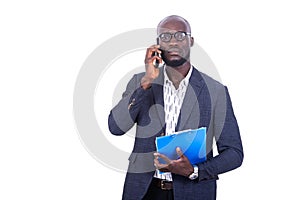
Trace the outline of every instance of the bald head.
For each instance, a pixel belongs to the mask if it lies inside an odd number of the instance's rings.
[[[189,33],[191,33],[191,30],[189,22],[187,20],[180,16],[174,15],[172,15],[165,18],[158,24],[157,28],[157,32],[158,34],[172,30],[177,31],[183,31]]]

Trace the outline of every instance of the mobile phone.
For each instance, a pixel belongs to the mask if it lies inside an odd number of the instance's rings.
[[[156,59],[155,62],[154,66],[157,68],[158,68],[160,63],[159,64],[159,60]],[[156,51],[154,54],[154,56],[158,56],[161,57]],[[157,37],[156,42],[157,46],[159,44],[159,40]]]
[[[155,68],[158,68],[160,63],[159,64],[159,60],[157,58],[154,63]],[[156,52],[155,51],[154,56],[158,56],[160,55]]]

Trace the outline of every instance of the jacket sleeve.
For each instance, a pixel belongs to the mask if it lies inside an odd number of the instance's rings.
[[[142,76],[141,74],[136,74],[132,78],[127,85],[126,89],[122,96],[122,98],[118,103],[110,112],[108,119],[108,124],[110,132],[115,135],[122,135],[126,133],[135,123],[142,105],[143,100],[149,95],[150,91],[149,89],[147,90],[142,89],[140,85],[140,81]]]
[[[243,157],[243,148],[238,125],[233,110],[229,94],[226,86],[218,95],[213,113],[213,128],[217,146],[218,155],[212,158],[205,162],[198,165],[199,169],[199,181],[212,178],[218,175],[234,169],[242,165]]]

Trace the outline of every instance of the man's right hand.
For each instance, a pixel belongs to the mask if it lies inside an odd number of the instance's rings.
[[[161,65],[162,61],[162,58],[157,55],[160,54],[161,54],[161,50],[159,50],[160,45],[152,45],[151,47],[147,48],[145,59],[145,68],[146,72],[145,75],[141,80],[141,86],[143,89],[147,89],[150,88],[153,81],[153,80],[157,78],[159,74],[159,70],[156,66],[155,68],[156,59]],[[156,52],[156,56],[155,54]]]

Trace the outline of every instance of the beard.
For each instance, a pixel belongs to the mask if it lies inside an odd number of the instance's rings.
[[[187,62],[187,58],[181,57],[179,58],[181,59],[170,60],[166,55],[165,51],[162,51],[161,56],[162,60],[164,61],[166,65],[174,68],[178,67],[182,65],[186,62]],[[187,56],[188,58],[189,56],[189,52]]]

